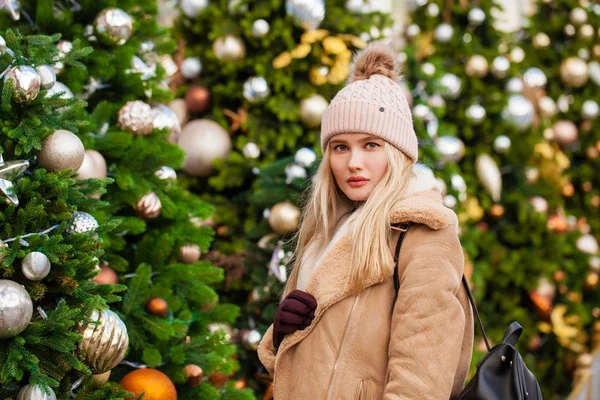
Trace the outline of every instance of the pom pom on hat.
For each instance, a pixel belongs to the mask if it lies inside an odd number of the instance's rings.
[[[373,75],[382,75],[396,81],[398,73],[397,63],[393,49],[381,41],[376,41],[370,43],[362,50],[355,54],[353,61],[350,67],[350,71],[347,84],[360,80],[364,80],[368,79]]]

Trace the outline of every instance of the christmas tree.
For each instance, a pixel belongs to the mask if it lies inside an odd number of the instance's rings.
[[[98,221],[114,228],[99,232],[99,238],[107,253],[98,256],[101,271],[96,280],[106,293],[118,282],[128,287],[121,302],[114,307],[127,326],[129,337],[129,351],[119,366],[112,365],[111,381],[120,381],[122,388],[148,399],[193,398],[253,398],[249,390],[238,390],[228,378],[238,367],[234,345],[229,343],[226,328],[239,315],[239,307],[222,303],[212,286],[223,279],[223,271],[206,261],[199,261],[201,253],[208,251],[214,232],[201,222],[209,217],[215,208],[187,191],[179,182],[175,170],[183,166],[184,154],[174,143],[181,130],[174,112],[164,105],[170,98],[169,80],[178,67],[168,54],[176,50],[169,31],[159,26],[156,19],[157,2],[119,2],[117,9],[111,1],[55,2],[23,2],[23,13],[34,23],[21,25],[20,30],[62,35],[53,51],[52,66],[59,79],[54,88],[68,98],[86,99],[88,114],[86,130],[79,136],[87,149],[82,166],[76,168],[80,177],[91,178],[111,177],[114,182],[102,196],[104,209],[91,211]],[[67,62],[77,55],[82,55],[86,69],[76,69]]]
[[[99,199],[110,179],[81,179],[74,174],[84,161],[85,149],[81,139],[89,132],[91,117],[84,109],[85,102],[72,98],[64,98],[52,68],[59,52],[56,46],[59,36],[27,35],[9,29],[2,30],[0,63],[3,70],[0,147],[0,187],[2,192],[0,266],[0,397],[5,398],[36,399],[77,398],[108,399],[122,398],[126,393],[113,383],[105,384],[104,374],[120,362],[128,348],[128,336],[124,323],[107,306],[120,300],[121,285],[97,285],[93,280],[105,250],[101,238],[118,225],[113,221],[97,222],[91,214],[103,209],[108,204]],[[91,49],[76,41],[71,55],[63,60],[63,64],[78,70],[86,69],[80,60],[88,55]],[[2,16],[4,26],[13,25],[18,10]]]
[[[600,24],[600,5],[590,1],[561,1],[537,2],[535,11],[520,34],[522,47],[527,55],[520,68],[523,84],[522,94],[533,104],[536,111],[534,122],[527,134],[540,138],[544,156],[552,153],[559,154],[564,174],[554,177],[564,199],[569,225],[574,225],[581,234],[571,251],[583,254],[578,263],[561,265],[554,274],[557,290],[553,312],[557,313],[557,306],[566,315],[572,330],[563,330],[552,321],[539,324],[539,331],[556,337],[553,348],[547,348],[561,361],[549,368],[546,379],[564,383],[555,387],[558,393],[565,393],[569,382],[560,379],[567,372],[569,377],[581,375],[574,367],[584,370],[591,358],[590,353],[599,346],[600,326],[600,292],[598,288],[600,261],[598,257],[598,240],[600,233],[600,184],[596,172],[600,148],[597,122],[600,112],[598,90],[600,83],[600,45],[597,28]],[[556,167],[547,166],[545,173],[549,176],[554,175]]]
[[[421,151],[421,160],[433,168],[447,190],[445,204],[457,210],[462,228],[461,239],[467,260],[466,273],[470,280],[488,334],[496,344],[511,321],[518,321],[525,329],[518,346],[526,363],[539,380],[545,397],[568,394],[575,365],[576,355],[589,349],[593,307],[598,304],[598,293],[592,294],[584,285],[589,255],[580,244],[580,231],[591,229],[586,222],[577,218],[564,197],[569,191],[566,178],[570,160],[560,147],[549,142],[541,132],[552,122],[546,114],[549,98],[539,102],[546,80],[542,73],[527,67],[541,56],[552,60],[552,71],[558,71],[557,53],[522,48],[517,41],[520,36],[506,37],[495,29],[492,9],[498,6],[481,1],[477,7],[465,1],[423,1],[414,3],[412,19],[404,31],[408,44],[401,53],[405,59],[405,74],[414,98],[413,113],[422,148],[436,149],[432,153]],[[474,365],[488,351],[481,341],[474,354]],[[539,24],[547,25],[550,18],[542,13]]]
[[[186,120],[178,145],[186,152],[186,171],[190,188],[217,208],[212,223],[216,230],[215,249],[205,256],[226,270],[225,282],[219,292],[226,300],[245,306],[235,328],[234,340],[241,343],[246,350],[238,353],[242,368],[240,375],[248,378],[250,387],[269,398],[269,378],[258,360],[256,349],[262,334],[272,321],[286,274],[284,263],[292,247],[289,241],[298,224],[297,198],[308,183],[307,179],[316,158],[321,114],[347,77],[353,51],[363,48],[368,40],[386,37],[392,33],[390,16],[373,10],[366,1],[243,1],[236,0],[212,2],[185,0],[180,3],[183,18],[179,25],[180,36],[186,43],[177,86],[182,98],[171,104],[175,111]]]

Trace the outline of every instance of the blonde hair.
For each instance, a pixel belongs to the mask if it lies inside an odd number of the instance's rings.
[[[382,278],[393,275],[393,257],[388,246],[391,230],[389,222],[389,215],[393,207],[403,196],[412,174],[412,160],[394,146],[384,141],[384,149],[387,155],[388,167],[386,172],[363,205],[353,224],[351,232],[351,240],[353,244],[350,261],[348,285],[357,290],[364,289],[365,280],[375,272]],[[337,214],[340,207],[339,202],[347,206],[355,205],[341,190],[337,184],[330,166],[330,151],[327,145],[323,158],[313,179],[313,183],[304,195],[305,203],[303,207],[299,231],[295,235],[296,245],[294,255],[289,262],[292,266],[288,279],[282,294],[282,299],[297,287],[300,266],[304,253],[313,240],[321,240],[321,251],[333,237],[338,219],[343,216]]]

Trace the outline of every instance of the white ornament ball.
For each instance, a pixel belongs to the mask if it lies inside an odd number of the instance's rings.
[[[465,146],[463,142],[458,138],[451,136],[441,136],[436,139],[435,144],[436,147],[441,156],[439,162],[443,165],[450,163],[458,162],[464,157],[465,153]]]
[[[299,165],[295,164],[290,164],[285,168],[286,180],[287,183],[291,183],[293,180],[298,179],[304,179],[308,176],[307,175],[305,168]]]
[[[492,62],[491,70],[494,75],[498,78],[504,78],[507,74],[509,70],[510,66],[510,61],[504,56],[496,56]]]
[[[182,12],[189,18],[196,18],[200,13],[202,11],[207,8],[209,4],[209,0],[181,0],[180,5]]]
[[[504,135],[499,135],[494,141],[494,148],[497,153],[503,153],[509,150],[511,146],[511,139],[508,137]]]
[[[181,73],[184,78],[189,80],[194,79],[198,77],[202,69],[202,65],[200,59],[197,57],[189,57],[184,59],[181,65]]]
[[[255,159],[259,157],[260,155],[260,149],[256,143],[250,142],[244,146],[244,147],[242,151],[243,154],[246,158],[251,159]]]
[[[230,135],[220,125],[213,121],[205,119],[198,119],[190,122],[184,126],[178,144],[186,153],[184,171],[195,176],[209,176],[213,171],[212,163],[216,159],[226,158],[230,153],[232,145]]]
[[[526,87],[538,89],[542,89],[546,86],[547,82],[547,78],[544,72],[540,69],[536,67],[532,67],[527,69],[523,75],[523,81]]]
[[[460,95],[461,89],[462,84],[459,78],[455,75],[450,73],[445,73],[442,77],[439,84],[440,86],[440,91],[442,95],[446,98],[451,99],[456,99]]]
[[[588,17],[587,13],[584,9],[580,7],[577,7],[572,9],[569,15],[569,18],[570,22],[576,25],[582,25],[586,23],[588,19]]]
[[[502,117],[518,129],[523,130],[527,129],[532,124],[534,117],[534,108],[532,103],[522,95],[514,94],[509,97],[508,103],[502,113]]]
[[[468,19],[471,24],[475,26],[478,26],[482,24],[485,20],[486,16],[484,11],[480,8],[474,8],[469,11],[468,15]]]
[[[21,263],[21,267],[23,275],[28,279],[34,281],[39,281],[45,278],[49,274],[51,267],[50,261],[46,255],[40,252],[31,252],[26,255],[23,259]]]
[[[296,163],[304,167],[310,167],[316,160],[316,155],[314,151],[312,149],[308,148],[300,148],[296,153],[294,158]]]
[[[530,199],[530,204],[532,205],[536,212],[541,213],[547,213],[549,207],[548,203],[546,199],[540,196],[535,196]]]
[[[576,243],[577,248],[581,251],[588,254],[593,255],[597,255],[599,250],[599,246],[595,238],[590,234],[587,234],[580,236]]]
[[[578,139],[579,135],[577,126],[573,122],[569,120],[560,120],[553,123],[552,129],[554,133],[554,139],[559,145],[563,147],[567,147],[573,145]]]
[[[175,170],[171,167],[167,166],[162,166],[161,168],[155,171],[155,175],[160,179],[165,180],[176,180],[177,178],[177,174]]]
[[[558,108],[555,101],[551,97],[545,96],[538,100],[538,107],[542,116],[546,118],[551,118],[555,116],[558,112]]]
[[[506,90],[508,93],[517,94],[522,92],[524,87],[523,81],[519,78],[514,77],[514,78],[509,79],[509,80],[506,85]]]
[[[442,23],[436,27],[434,34],[436,40],[442,43],[446,43],[450,41],[454,33],[454,29],[450,24],[446,23]]]
[[[268,22],[264,19],[259,19],[255,21],[254,20],[251,31],[252,36],[259,38],[261,38],[267,35],[270,29],[270,26]]]
[[[480,55],[474,55],[469,58],[465,67],[465,71],[469,76],[481,78],[488,74],[489,66],[486,58]]]
[[[582,118],[587,119],[593,119],[597,118],[600,112],[600,108],[597,102],[593,100],[587,100],[583,103],[581,112]]]
[[[485,120],[486,116],[486,111],[484,107],[479,104],[473,104],[467,108],[466,113],[467,118],[474,124],[479,124],[483,122]]]
[[[304,125],[309,128],[317,128],[321,124],[321,120],[324,112],[328,107],[329,103],[322,95],[318,94],[314,94],[309,97],[300,101],[299,108],[300,118],[303,124]]]

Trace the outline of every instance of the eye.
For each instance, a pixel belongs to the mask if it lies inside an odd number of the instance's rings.
[[[367,148],[372,149],[374,149],[381,146],[377,143],[373,142],[370,142],[366,144]]]
[[[334,150],[342,151],[346,149],[347,149],[346,145],[340,144],[336,146],[335,145]]]

